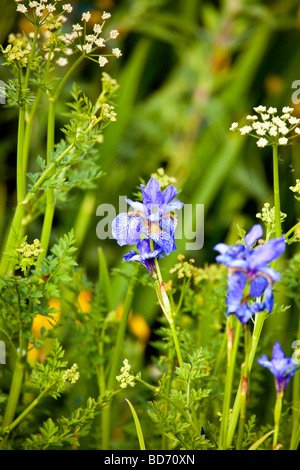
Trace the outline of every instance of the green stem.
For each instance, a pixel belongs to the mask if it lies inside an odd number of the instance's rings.
[[[11,267],[11,263],[6,255],[17,247],[18,242],[20,239],[21,230],[23,215],[24,217],[25,208],[20,206],[20,205],[24,199],[26,190],[25,186],[26,178],[26,167],[24,159],[25,144],[26,142],[25,137],[25,108],[23,105],[19,110],[18,130],[17,149],[17,199],[18,205],[16,209],[7,240],[3,255],[2,256],[0,268],[0,277],[10,271]],[[26,93],[30,76],[30,67],[27,67],[24,82],[22,85],[22,77],[20,74],[20,99],[24,98],[22,93]],[[36,43],[37,41],[39,28],[36,27],[29,57],[29,65],[34,57]]]
[[[55,103],[58,99],[62,90],[65,85],[67,81],[78,66],[83,60],[85,57],[85,55],[81,55],[73,64],[67,72],[62,79],[53,96],[53,100]]]
[[[38,89],[37,92],[34,102],[31,108],[30,113],[27,113],[27,118],[25,118],[26,124],[25,128],[24,141],[23,149],[24,171],[24,175],[25,179],[24,186],[26,182],[26,174],[28,166],[29,153],[30,147],[30,141],[32,133],[32,128],[34,117],[36,113],[38,106],[40,102],[40,98],[42,93],[42,89]]]
[[[2,424],[2,427],[10,426],[14,418],[15,413],[19,398],[24,375],[25,365],[18,359],[16,360],[14,372],[7,404]]]
[[[53,386],[56,382],[49,384],[30,404],[13,422],[9,425],[9,430],[7,431],[11,432],[15,427],[19,425],[19,424],[32,410],[34,408],[38,405],[40,401],[48,392]]]
[[[25,120],[25,108],[21,107],[19,110],[18,129],[17,148],[17,170],[16,174],[17,196],[17,207],[12,221],[11,226],[2,257],[0,268],[0,274],[1,276],[8,273],[11,268],[11,263],[8,256],[11,251],[16,248],[20,239],[22,220],[26,209],[20,205],[25,196],[25,175],[26,171],[24,167],[23,155]]]
[[[25,119],[25,108],[21,107],[19,110],[18,133],[17,148],[17,201],[19,205],[22,202],[25,196],[25,177],[24,173],[26,172],[24,165],[23,157],[24,141]]]
[[[296,223],[285,235],[286,239],[288,239],[288,237],[300,227],[300,222]]]
[[[46,208],[45,212],[43,225],[41,239],[41,248],[44,250],[40,257],[46,256],[48,249],[52,227],[53,220],[55,207],[54,189],[49,188],[46,193]],[[50,96],[49,103],[48,117],[47,138],[47,165],[51,164],[50,163],[50,157],[53,156],[54,151],[55,133],[55,111],[54,102]]]
[[[250,374],[257,347],[261,334],[265,319],[265,311],[258,313],[255,317],[255,324],[252,336],[251,345],[248,361],[248,373]],[[227,440],[226,447],[230,447],[232,443],[241,407],[241,395],[242,381],[241,379],[237,393],[230,419],[228,429]]]
[[[51,174],[55,168],[65,156],[69,154],[73,149],[75,145],[75,143],[71,143],[56,159],[43,173],[37,181],[32,188],[32,189],[26,196],[22,204],[24,206],[33,198],[35,193],[40,187],[44,182]]]
[[[50,164],[50,156],[54,154],[55,136],[55,103],[58,99],[63,88],[68,79],[84,58],[86,56],[81,55],[73,64],[61,81],[53,96],[49,95],[48,127],[47,128],[47,164]],[[49,188],[46,193],[46,208],[43,225],[41,239],[41,248],[43,249],[43,253],[41,254],[40,259],[47,254],[51,233],[55,208],[55,204],[54,189]]]
[[[25,93],[28,87],[31,69],[30,65],[31,65],[33,59],[35,54],[35,50],[38,38],[39,30],[39,26],[36,26],[35,28],[34,35],[33,39],[29,56],[28,65],[26,72],[23,89]]]
[[[112,359],[112,363],[110,365],[110,372],[108,377],[107,386],[108,391],[114,389],[117,373],[119,369],[120,365],[120,358],[123,345],[126,328],[134,294],[133,285],[129,285],[124,304],[123,311],[120,324],[118,330],[117,337]],[[111,402],[103,409],[102,416],[102,450],[108,450],[110,446],[111,415]]]
[[[251,340],[249,328],[246,323],[244,326],[244,341],[245,357],[244,362],[242,365],[241,388],[240,391],[241,395],[240,402],[241,400],[239,425],[237,443],[236,450],[242,450],[242,446],[244,433],[244,426],[246,417],[247,399],[249,391],[249,356],[251,344]]]
[[[296,450],[299,444],[300,434],[300,374],[299,372],[293,377],[292,401],[293,405],[292,414],[292,432],[290,444],[290,450]],[[295,338],[300,338],[300,317],[299,315],[298,326],[298,331]]]
[[[279,179],[278,156],[278,147],[277,145],[273,145],[273,187],[274,196],[275,216],[275,233],[277,238],[281,237],[282,231],[281,226],[281,222],[280,199],[280,190]]]
[[[165,288],[157,258],[155,258],[155,264],[158,278],[155,282],[155,287],[158,299],[161,306],[163,312],[169,324],[171,331],[174,343],[178,361],[180,369],[183,365],[183,361],[179,343],[175,326],[173,313],[169,299],[166,293]]]
[[[20,239],[20,229],[24,215],[25,211],[25,206],[21,204],[18,204],[12,221],[7,240],[6,245],[2,257],[0,267],[0,277],[10,272],[12,265],[9,254],[12,250],[16,248]]]
[[[272,450],[277,450],[278,437],[279,433],[279,428],[281,416],[282,404],[283,392],[279,392],[281,393],[277,393],[276,401],[274,409],[274,428],[273,443]]]
[[[236,356],[239,340],[241,325],[240,321],[237,321],[235,332],[234,334],[233,326],[234,316],[230,315],[228,319],[227,328],[227,369],[226,374],[224,394],[223,403],[222,416],[219,439],[219,443],[218,448],[222,449],[226,448],[226,437],[228,425],[229,413],[231,397],[232,390],[232,386],[234,371]]]

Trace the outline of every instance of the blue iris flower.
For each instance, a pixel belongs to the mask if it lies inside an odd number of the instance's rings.
[[[155,263],[155,258],[159,258],[163,257],[161,249],[156,246],[153,251],[151,248],[150,241],[151,240],[146,239],[138,240],[137,244],[137,248],[138,252],[133,250],[123,256],[123,259],[128,262],[136,261],[142,264],[147,268],[151,275],[156,272]]]
[[[292,358],[285,357],[284,353],[279,342],[276,342],[273,348],[272,360],[268,360],[267,356],[263,355],[258,359],[258,363],[262,366],[268,368],[273,375],[274,375],[275,381],[276,390],[278,394],[284,392],[288,384],[290,379],[295,373],[299,366],[294,362]]]
[[[273,284],[281,278],[280,274],[267,264],[279,258],[284,251],[286,245],[284,236],[272,239],[263,244],[253,247],[256,243],[263,235],[263,230],[260,224],[256,224],[245,236],[244,244],[240,244],[233,246],[229,246],[223,243],[218,244],[213,248],[220,253],[216,258],[216,261],[227,266],[228,272],[227,315],[236,314],[239,319],[242,323],[246,323],[252,315],[264,310],[266,308],[268,312],[272,311],[274,299],[273,296]],[[250,283],[249,290],[249,296],[253,298],[261,297],[264,293],[264,302],[248,302],[248,297],[243,294],[248,283]]]
[[[114,237],[120,245],[133,245],[144,239],[151,240],[155,243],[155,249],[161,253],[169,254],[176,249],[175,238],[176,219],[172,213],[175,209],[182,209],[183,203],[176,199],[177,192],[174,186],[170,185],[162,192],[159,183],[153,176],[145,187],[142,183],[141,187],[142,193],[142,202],[135,202],[130,199],[125,199],[132,209],[129,213],[121,213],[112,221],[112,233]],[[146,249],[151,244],[143,244],[141,257],[145,257]]]

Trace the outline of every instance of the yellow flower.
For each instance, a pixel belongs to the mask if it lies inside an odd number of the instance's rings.
[[[41,330],[44,329],[47,331],[50,330],[59,322],[61,306],[59,298],[51,298],[49,301],[49,307],[56,310],[56,312],[51,313],[51,318],[45,315],[37,314],[33,321],[32,328],[32,332],[35,339],[41,337]],[[36,349],[34,346],[34,341],[30,340],[28,346],[27,359],[29,364],[33,366],[36,361],[44,362],[51,348],[52,342],[51,338],[47,338],[43,347]]]
[[[143,316],[138,314],[134,314],[136,315],[131,315],[130,314],[128,323],[129,329],[137,338],[144,342],[146,342],[150,339],[151,331]]]
[[[81,291],[78,297],[78,306],[81,313],[89,313],[91,309],[91,306],[92,294],[90,291],[86,290],[82,291]]]

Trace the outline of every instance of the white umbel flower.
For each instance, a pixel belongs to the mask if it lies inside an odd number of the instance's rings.
[[[268,140],[265,138],[260,138],[257,142],[257,146],[263,148],[261,147],[265,147],[268,143]]]
[[[119,48],[115,48],[113,49],[112,50],[112,54],[116,57],[118,58],[122,56],[122,53],[120,49]]]
[[[287,145],[288,143],[288,139],[285,137],[280,137],[278,141],[279,145]]]
[[[111,14],[107,12],[104,11],[102,15],[102,19],[105,20],[110,18],[111,16]]]
[[[241,134],[242,135],[249,134],[251,132],[252,128],[251,126],[245,126],[239,129],[239,130]]]
[[[68,64],[68,60],[66,58],[60,57],[56,62],[56,64],[62,67],[66,66]]]
[[[230,130],[233,131],[237,130],[238,128],[238,124],[239,123],[235,122],[231,124]]]
[[[119,31],[117,30],[111,30],[110,33],[110,38],[112,39],[116,39],[119,34]]]
[[[107,58],[102,56],[99,56],[99,59],[98,59],[100,67],[104,67],[108,62]]]
[[[27,9],[25,5],[23,4],[19,4],[17,7],[16,11],[22,13],[26,13],[27,11]]]
[[[91,18],[91,14],[88,10],[88,12],[82,14],[82,21],[84,21],[88,22]]]

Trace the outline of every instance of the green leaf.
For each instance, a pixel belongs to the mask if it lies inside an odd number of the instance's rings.
[[[140,450],[146,450],[145,444],[141,427],[137,414],[133,406],[129,400],[127,399],[125,399],[129,406],[131,410],[134,420],[137,432],[140,448]]]
[[[273,432],[274,434],[274,430],[271,430],[255,442],[248,450],[255,450],[270,436]]]

